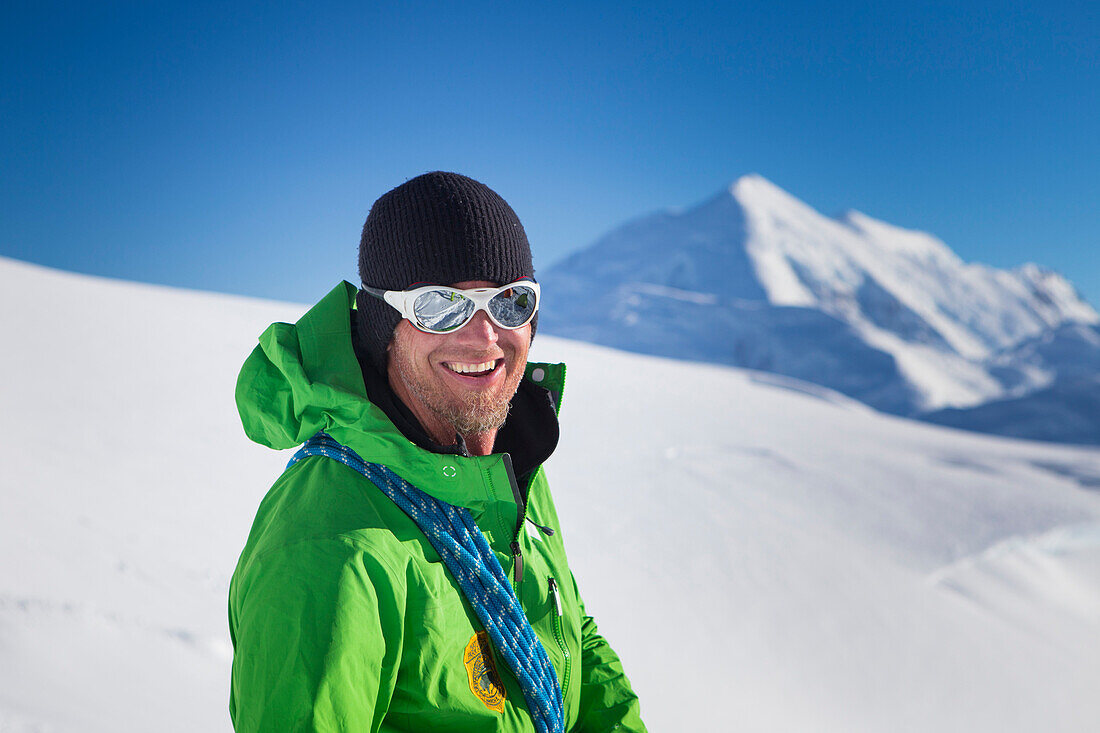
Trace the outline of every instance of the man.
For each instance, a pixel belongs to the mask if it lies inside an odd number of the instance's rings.
[[[567,562],[557,517],[541,465],[556,447],[564,365],[527,364],[540,298],[525,232],[512,209],[491,189],[462,175],[436,172],[417,177],[385,194],[373,206],[363,228],[359,261],[362,290],[343,282],[294,325],[276,323],[265,332],[240,373],[236,396],[245,431],[253,440],[279,450],[305,444],[262,502],[230,585],[229,614],[234,651],[230,709],[236,731],[644,731],[636,700],[618,659],[586,614]]]

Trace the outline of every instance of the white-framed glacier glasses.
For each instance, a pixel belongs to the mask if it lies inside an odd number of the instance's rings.
[[[420,330],[431,334],[444,334],[452,332],[466,325],[479,310],[484,310],[495,325],[508,330],[520,329],[532,320],[539,307],[540,291],[538,283],[528,277],[497,287],[462,289],[437,285],[428,285],[406,290],[384,290],[363,285],[362,289],[369,294],[383,300],[400,312],[402,316]]]

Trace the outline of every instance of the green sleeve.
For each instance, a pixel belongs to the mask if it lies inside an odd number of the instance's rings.
[[[571,730],[577,733],[602,733],[606,731],[617,731],[621,733],[646,733],[646,729],[640,717],[638,698],[633,691],[623,669],[620,659],[604,638],[599,634],[595,620],[587,615],[574,578],[573,583],[580,606],[581,620],[581,699],[577,725]]]
[[[239,569],[230,590],[230,624],[234,647],[230,709],[237,733],[284,731],[378,731],[392,696],[401,652],[405,589],[374,555],[342,539],[302,541],[263,555]]]

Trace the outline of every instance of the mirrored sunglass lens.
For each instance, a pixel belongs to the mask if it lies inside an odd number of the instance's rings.
[[[537,307],[537,298],[533,288],[525,286],[515,286],[507,290],[503,291],[491,299],[489,303],[489,309],[494,318],[502,325],[509,328],[518,328],[531,319]]]
[[[420,325],[429,330],[437,332],[447,332],[463,326],[470,317],[475,307],[472,301],[458,293],[448,290],[434,290],[422,294],[415,299],[413,309],[416,317]]]

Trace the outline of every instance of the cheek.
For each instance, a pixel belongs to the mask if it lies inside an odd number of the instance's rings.
[[[418,343],[415,337],[408,334],[402,334],[402,337],[393,341],[390,348],[390,361],[404,374],[413,374],[426,371],[429,366],[427,353],[422,344]]]
[[[515,359],[526,363],[528,353],[532,337],[530,324],[521,329],[507,332],[507,343],[514,356]]]
[[[404,329],[400,335],[402,355],[405,363],[424,368],[430,364],[432,353],[438,345],[437,338],[419,331],[403,320],[398,327]]]
[[[510,363],[510,370],[522,372],[526,365],[528,352],[528,348],[526,343],[510,344],[506,351],[506,354]]]

